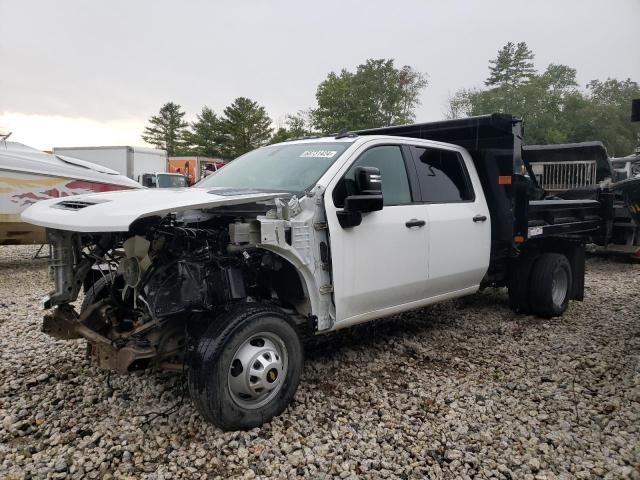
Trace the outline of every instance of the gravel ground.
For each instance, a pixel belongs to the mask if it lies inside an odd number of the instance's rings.
[[[224,433],[202,421],[187,399],[181,404],[181,376],[164,374],[112,375],[109,388],[106,373],[86,363],[83,341],[58,342],[40,332],[42,296],[50,289],[45,261],[32,261],[33,247],[0,247],[0,478],[146,478],[150,479],[255,477],[470,478],[640,478],[640,266],[590,258],[588,265],[586,301],[572,304],[563,319],[548,320],[513,315],[507,307],[505,291],[490,291],[325,338],[309,350],[302,383],[292,405],[271,423],[247,432]],[[177,404],[173,412],[163,417],[149,414]]]

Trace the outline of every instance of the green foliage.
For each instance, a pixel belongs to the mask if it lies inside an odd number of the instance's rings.
[[[525,142],[531,144],[568,143],[595,140],[602,140],[611,154],[622,155],[629,154],[638,143],[638,128],[631,124],[629,115],[632,98],[640,96],[638,84],[628,79],[624,81],[609,79],[603,82],[595,80],[588,84],[586,92],[579,90],[576,78],[576,70],[566,65],[550,64],[541,74],[535,71],[531,62],[533,55],[524,43],[509,43],[499,51],[496,59],[490,61],[490,75],[486,83],[487,89],[464,89],[457,92],[449,100],[448,117],[454,118],[500,112],[513,114],[525,119]]]
[[[295,115],[286,115],[285,120],[285,126],[278,128],[278,129],[270,140],[270,144],[282,142],[290,138],[304,137],[314,135],[314,133],[311,128],[310,121],[306,112],[300,112]]]
[[[269,142],[269,144],[273,144],[283,142],[292,137],[286,127],[279,127],[273,135]]]
[[[534,55],[525,42],[520,42],[516,45],[512,42],[508,42],[498,53],[496,59],[490,61],[490,74],[485,83],[486,86],[497,87],[515,86],[523,84],[532,78],[535,74],[534,64],[533,63]]]
[[[635,98],[640,98],[640,86],[637,82],[627,79],[622,81],[609,78],[605,81],[593,80],[587,85],[587,100],[576,113],[576,120],[573,126],[572,139],[590,138],[603,141],[607,147],[609,154],[613,156],[624,156],[633,152],[636,147],[640,146],[640,127],[630,122],[631,101]]]
[[[331,72],[319,86],[316,93],[317,107],[311,113],[313,126],[324,133],[334,133],[344,129],[353,130],[408,123],[414,119],[414,111],[419,102],[419,94],[428,83],[424,74],[415,71],[410,67],[395,68],[393,60],[377,59],[368,59],[365,63],[358,66],[354,73],[344,69],[338,74]]]
[[[233,103],[224,109],[224,116],[221,121],[221,132],[224,138],[221,152],[223,157],[229,159],[234,159],[247,152],[266,144],[272,136],[271,120],[264,107],[254,101],[244,97],[235,98]]]
[[[168,102],[162,106],[158,114],[151,117],[142,135],[142,139],[147,143],[152,145],[158,148],[166,150],[168,155],[170,156],[182,153],[184,149],[183,139],[186,130],[187,124],[183,119],[185,113],[180,105],[172,102]]]
[[[192,122],[190,126],[190,130],[185,133],[184,139],[190,153],[194,155],[199,155],[209,157],[220,157],[224,144],[225,138],[222,131],[222,122],[210,107],[204,106],[198,115],[196,121]]]

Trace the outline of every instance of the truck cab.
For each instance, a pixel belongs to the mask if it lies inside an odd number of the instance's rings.
[[[349,157],[333,175],[324,194],[324,203],[330,235],[336,323],[342,327],[445,299],[477,291],[489,266],[491,243],[490,214],[478,175],[469,154],[464,148],[432,141],[384,136],[366,136],[354,140]],[[360,191],[358,174],[362,168],[376,168],[381,176],[383,201],[380,210],[361,213],[356,224],[341,220],[347,200]]]

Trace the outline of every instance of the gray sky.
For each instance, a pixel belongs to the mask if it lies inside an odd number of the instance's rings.
[[[640,18],[640,0],[513,0],[331,1],[160,1],[0,0],[0,129],[14,132],[13,139],[41,148],[64,145],[141,144],[140,134],[147,118],[168,100],[182,104],[190,121],[205,103],[219,112],[237,96],[247,96],[264,105],[274,120],[314,105],[316,88],[329,72],[354,67],[368,58],[393,58],[429,75],[430,84],[424,91],[417,115],[418,122],[443,118],[448,96],[460,88],[480,86],[487,75],[487,63],[507,41],[526,41],[536,55],[536,68],[543,69],[550,61],[575,67],[582,87],[591,79],[611,77],[640,81],[640,42],[637,29]]]

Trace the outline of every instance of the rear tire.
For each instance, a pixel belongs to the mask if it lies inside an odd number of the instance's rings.
[[[545,253],[540,256],[533,266],[530,281],[530,303],[531,309],[536,315],[547,318],[559,316],[566,311],[571,294],[573,282],[571,266],[566,256],[558,253]]]
[[[210,422],[225,430],[246,430],[261,425],[284,411],[294,396],[300,379],[303,363],[303,351],[301,341],[293,321],[281,310],[270,306],[254,305],[234,310],[213,323],[198,340],[189,371],[188,380],[190,394],[196,408],[206,421]]]

